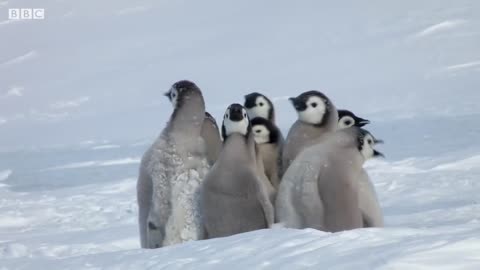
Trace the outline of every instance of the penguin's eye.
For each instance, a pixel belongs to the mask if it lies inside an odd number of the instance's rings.
[[[245,119],[247,116],[247,114],[245,112],[243,116],[244,116]]]
[[[373,142],[370,138],[369,140],[368,138],[367,143],[371,145]]]
[[[225,114],[224,118],[226,119],[229,118],[229,114]]]
[[[316,102],[312,102],[314,103],[311,103],[311,106],[314,108],[316,108],[318,104]]]
[[[261,130],[259,129],[254,132],[258,133],[261,133]]]
[[[260,102],[259,105],[259,106],[263,107],[261,106],[264,106],[264,103],[262,102]]]
[[[345,124],[345,125],[349,126],[353,123],[349,120],[348,120],[344,122]]]

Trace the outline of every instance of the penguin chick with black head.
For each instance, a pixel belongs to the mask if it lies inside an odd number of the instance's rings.
[[[359,192],[365,194],[359,196],[360,200],[359,205],[363,215],[364,221],[364,227],[383,227],[384,225],[383,214],[379,203],[377,197],[375,189],[368,175],[364,169],[362,176],[359,179]],[[366,119],[359,117],[352,112],[348,110],[338,110],[339,117],[338,130],[348,128],[353,126],[358,127],[362,127],[370,123],[370,121]]]
[[[296,97],[289,98],[296,111],[298,116],[298,120],[291,127],[287,136],[283,150],[282,157],[282,169],[284,173],[296,157],[300,153],[306,148],[321,141],[336,131],[338,123],[338,114],[334,105],[328,97],[319,91],[312,90],[303,93]]]
[[[367,227],[366,220],[375,215],[375,209],[365,208],[369,203],[364,204],[362,210],[362,202],[378,201],[377,199],[368,197],[376,195],[367,193],[361,191],[360,180],[366,173],[362,166],[366,160],[375,157],[384,156],[373,147],[382,142],[373,137],[368,131],[357,127],[352,127],[337,131],[335,136],[330,137],[318,144],[308,148],[297,157],[285,174],[279,189],[276,204],[277,220],[290,228],[315,228],[323,231],[334,232],[358,228]]]
[[[278,177],[283,172],[282,167],[282,154],[284,143],[284,138],[282,133],[276,125],[275,121],[276,119],[275,114],[275,110],[273,102],[266,96],[262,94],[257,92],[253,92],[245,96],[245,100],[244,105],[247,110],[247,113],[250,119],[263,119],[270,122],[266,127],[273,132],[272,135],[275,135],[275,146],[277,153],[274,155],[277,156],[276,164],[273,166],[277,168],[276,176]],[[271,170],[267,175],[275,188],[279,187],[278,186],[279,180],[272,179],[273,173]],[[267,162],[264,166],[269,167],[265,170],[269,170],[273,167],[269,166],[269,162]],[[270,153],[268,156],[271,157]]]
[[[255,147],[255,142],[251,130],[251,125],[245,108],[239,104],[232,104],[226,110],[222,126],[223,146],[216,162],[207,175],[203,185],[203,190],[201,197],[205,230],[208,238],[222,237],[260,229],[269,228],[273,224],[274,218],[273,206],[270,201],[257,170]]]
[[[338,129],[342,129],[347,128],[352,126],[361,127],[362,127],[370,123],[370,121],[357,116],[352,112],[348,110],[338,110],[338,118],[339,116],[338,125]]]
[[[244,105],[247,110],[247,113],[250,119],[253,119],[257,117],[263,118],[275,123],[275,110],[273,104],[269,98],[262,94],[257,92],[253,92],[245,96],[245,100]]]
[[[252,130],[255,141],[257,145],[257,158],[262,160],[264,172],[275,192],[279,185],[280,181],[278,174],[279,168],[278,169],[279,164],[280,144],[279,146],[280,138],[280,132],[278,128],[270,121],[263,118],[257,117],[251,120]]]
[[[184,80],[175,83],[166,94],[173,105],[174,110],[167,125],[158,138],[143,156],[140,166],[137,188],[137,198],[139,209],[139,226],[142,248],[155,248],[203,238],[203,228],[199,206],[199,195],[201,184],[209,168],[205,148],[205,142],[201,135],[205,116],[205,105],[201,90],[192,82]]]

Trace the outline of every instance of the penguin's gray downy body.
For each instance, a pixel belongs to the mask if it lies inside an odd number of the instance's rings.
[[[205,114],[205,119],[203,124],[202,129],[201,135],[204,140],[206,144],[206,149],[207,153],[208,161],[211,166],[215,163],[221,150],[222,142],[217,124],[215,118],[207,112]]]
[[[158,138],[143,156],[140,166],[139,177],[137,184],[137,197],[139,208],[139,225],[141,240],[141,246],[145,248],[156,248],[169,245],[203,238],[203,228],[199,206],[201,184],[209,168],[206,153],[205,143],[201,135],[205,114],[205,105],[201,91],[195,84],[189,81],[179,81],[172,86],[170,91],[165,94],[173,104],[174,110],[167,125]]]
[[[300,154],[284,175],[277,195],[276,208],[277,220],[289,228],[313,228],[325,231],[334,232],[357,228],[366,227],[377,210],[368,208],[366,202],[363,210],[360,206],[362,201],[367,202],[376,201],[376,197],[372,198],[373,195],[360,191],[362,178],[366,173],[362,166],[366,159],[382,155],[372,147],[381,142],[375,139],[368,131],[356,127],[352,127],[336,132],[335,136],[331,136],[322,142],[307,149]]]
[[[290,99],[298,115],[298,119],[291,127],[288,134],[283,148],[282,159],[282,166],[283,174],[298,155],[306,148],[319,142],[336,131],[338,124],[338,114],[334,105],[327,96],[320,92],[316,91],[307,91],[294,98]]]
[[[251,133],[251,126],[245,108],[238,104],[231,104],[225,114],[222,129],[222,135],[224,140],[222,149],[216,162],[206,177],[203,185],[202,200],[202,208],[206,233],[208,238],[222,237],[254,230],[268,228],[274,223],[274,209],[262,184],[257,169],[254,137]]]
[[[384,225],[383,213],[379,204],[374,186],[365,170],[364,170],[362,175],[359,179],[359,192],[365,194],[359,196],[360,201],[359,206],[364,214],[364,227],[383,227]],[[352,112],[348,110],[338,110],[339,119],[338,122],[338,130],[348,128],[353,126],[358,127],[363,127],[371,122],[367,119],[362,118],[356,115]]]
[[[275,190],[278,188],[280,181],[278,173],[279,173],[279,156],[280,152],[279,148],[281,147],[279,144],[281,135],[279,129],[270,121],[263,118],[257,117],[251,120],[252,130],[253,135],[257,146],[257,158],[261,159],[264,167],[264,172],[270,183]]]

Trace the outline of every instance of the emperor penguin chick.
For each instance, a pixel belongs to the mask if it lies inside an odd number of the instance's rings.
[[[275,111],[274,106],[272,102],[269,98],[262,94],[257,92],[253,92],[245,96],[245,100],[244,105],[247,110],[247,113],[250,119],[253,119],[257,117],[263,118],[275,123]]]
[[[359,181],[359,191],[361,194],[359,197],[359,206],[362,211],[364,222],[364,227],[383,227],[384,225],[383,214],[379,203],[376,194],[374,186],[365,170],[364,169]],[[352,112],[348,110],[338,110],[339,119],[338,124],[338,129],[343,129],[351,127],[351,126],[362,127],[370,123],[370,121],[366,119],[357,116]]]
[[[280,137],[280,132],[278,128],[270,121],[263,118],[257,117],[251,120],[252,130],[255,141],[257,145],[257,153],[258,151],[257,159],[262,159],[265,173],[268,179],[275,190],[278,188],[280,181],[278,174],[279,166],[278,162],[280,153],[280,147],[279,143]]]
[[[282,159],[282,174],[286,171],[295,158],[306,148],[321,141],[336,131],[338,123],[338,114],[334,105],[327,96],[320,92],[312,90],[303,93],[296,97],[289,98],[298,114],[298,119],[291,127],[288,134],[283,148]]]
[[[284,138],[282,133],[276,125],[275,121],[276,121],[274,104],[269,98],[262,94],[257,92],[253,92],[245,96],[245,100],[244,105],[247,110],[247,113],[250,119],[258,118],[267,120],[271,122],[270,126],[277,131],[275,132],[278,134],[276,144],[278,151],[278,158],[275,167],[277,167],[277,173],[278,177],[283,171],[282,166],[282,155],[284,143]],[[276,188],[279,181],[273,179],[272,185]],[[271,177],[268,178],[272,181]],[[277,181],[277,184],[273,183]],[[268,164],[265,165],[268,166]]]
[[[156,248],[169,245],[203,238],[203,228],[199,206],[199,196],[201,184],[209,168],[205,150],[205,143],[201,135],[205,114],[205,105],[201,91],[193,82],[183,80],[174,84],[166,94],[172,103],[174,110],[167,125],[158,138],[143,156],[140,166],[139,178],[137,184],[137,197],[139,208],[139,223],[142,248]]]
[[[347,128],[352,126],[361,127],[362,127],[370,123],[370,121],[357,116],[352,112],[348,110],[338,110],[338,118],[339,116],[338,125],[338,129],[342,129]]]
[[[209,113],[205,111],[205,118],[203,123],[201,135],[204,140],[206,144],[206,149],[208,161],[212,167],[217,159],[222,145],[222,141],[220,136],[218,127],[215,118]]]
[[[362,198],[373,195],[361,191],[360,178],[364,177],[363,163],[370,158],[383,155],[374,148],[375,144],[381,142],[373,137],[368,131],[355,127],[351,127],[340,131],[318,144],[303,151],[292,164],[285,174],[280,186],[276,203],[277,219],[287,227],[294,228],[313,228],[325,231],[334,232],[364,227],[367,219],[372,216],[371,209],[361,209],[361,202],[376,200],[376,198]]]
[[[274,218],[273,206],[270,201],[257,171],[255,144],[251,130],[251,126],[245,108],[238,104],[231,104],[226,111],[222,127],[222,134],[224,141],[222,149],[216,162],[207,175],[203,185],[203,190],[201,197],[205,230],[208,238],[222,237],[260,229],[269,228],[273,224]]]

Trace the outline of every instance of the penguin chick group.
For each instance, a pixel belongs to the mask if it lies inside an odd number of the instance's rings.
[[[221,126],[221,134],[214,118],[205,109],[205,103],[200,88],[192,82],[184,80],[174,84],[166,94],[174,109],[167,125],[158,138],[146,152],[141,161],[137,186],[137,198],[139,209],[139,227],[141,248],[156,248],[187,241],[223,237],[254,230],[270,228],[276,221],[290,228],[314,228],[325,231],[337,231],[365,227],[383,227],[383,215],[373,186],[363,166],[365,160],[383,155],[374,148],[380,141],[362,127],[370,122],[346,110],[337,110],[331,100],[319,91],[308,91],[290,99],[299,119],[291,127],[285,140],[276,123],[274,103],[265,95],[255,92],[245,96],[244,105],[233,103],[226,109]]]

